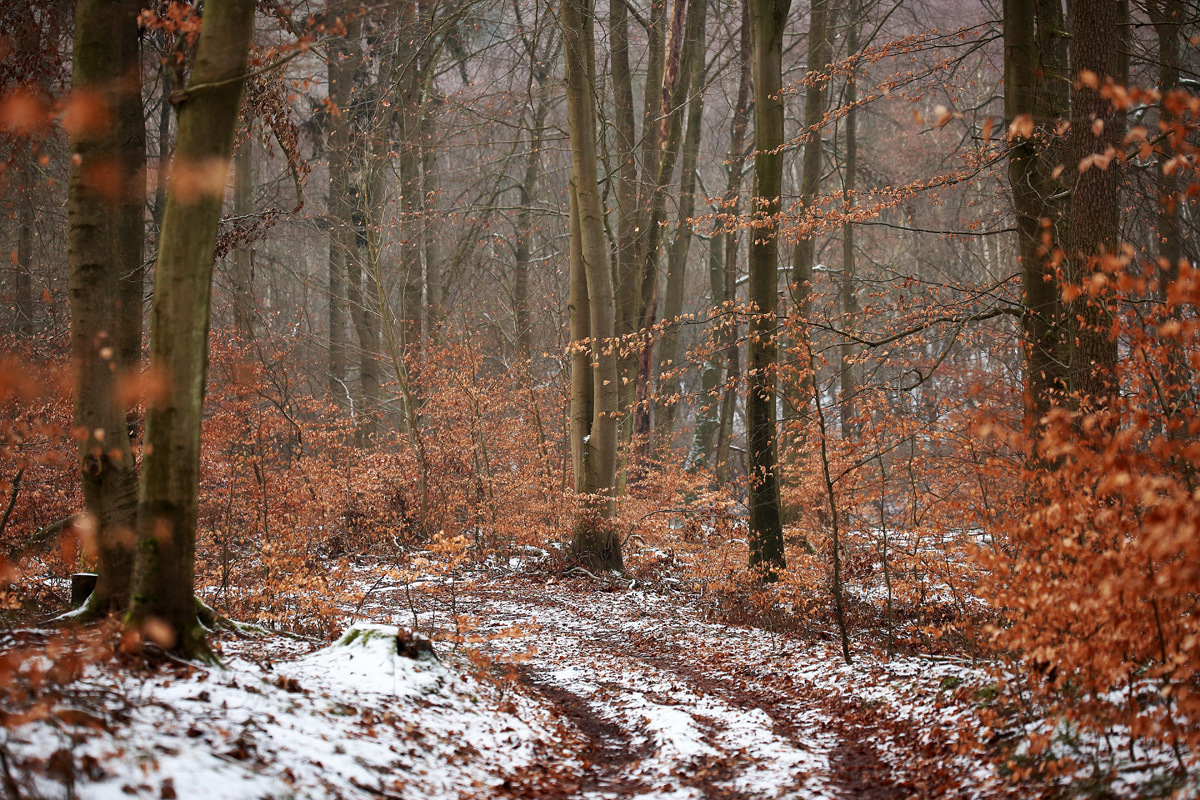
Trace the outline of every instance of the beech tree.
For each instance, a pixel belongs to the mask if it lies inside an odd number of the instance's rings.
[[[211,285],[214,250],[244,82],[255,7],[253,0],[208,0],[190,80],[174,98],[178,106],[178,133],[156,264],[150,350],[150,386],[147,392],[145,448],[140,488],[137,557],[131,620],[148,638],[187,657],[211,657],[205,644],[193,594],[200,453],[200,434],[208,359]]]
[[[783,35],[791,0],[749,0],[749,12],[753,43],[753,81],[755,106],[754,221],[751,233],[749,264],[749,298],[753,312],[749,327],[746,408],[749,496],[750,565],[763,567],[768,575],[785,565],[778,478],[776,377],[777,373],[776,312],[778,300],[778,222],[782,177],[782,157],[778,150],[783,143],[782,62]]]
[[[1078,0],[1073,4],[1070,60],[1073,80],[1069,142],[1069,162],[1075,175],[1067,215],[1068,232],[1065,240],[1066,280],[1070,285],[1083,289],[1067,307],[1068,333],[1072,337],[1069,380],[1073,399],[1085,410],[1104,410],[1119,393],[1116,374],[1118,347],[1112,328],[1113,314],[1112,282],[1122,265],[1118,255],[1120,219],[1119,197],[1123,165],[1124,118],[1115,107],[1110,87],[1127,83],[1127,54],[1122,56],[1120,42],[1129,24],[1126,0]]]
[[[619,534],[608,522],[615,510],[618,422],[617,343],[614,339],[614,299],[596,164],[594,10],[589,0],[564,0],[562,7],[563,42],[572,166],[570,184],[570,290],[569,309],[571,332],[571,446],[576,492],[585,496],[583,511],[576,523],[574,549],[595,568],[623,569]]]
[[[1068,112],[1067,47],[1061,5],[1030,0],[1007,0],[1004,11],[1005,73],[1005,116],[1010,143],[1009,180],[1012,188],[1024,301],[1022,320],[1026,358],[1027,423],[1035,426],[1052,406],[1063,401],[1066,389],[1066,339],[1062,330],[1065,319],[1060,300],[1060,283],[1053,260],[1056,247],[1060,246],[1064,193],[1061,189],[1066,157],[1057,128]]]
[[[128,603],[134,558],[134,540],[138,503],[138,480],[126,414],[135,396],[141,354],[145,212],[145,129],[141,99],[139,27],[140,0],[81,0],[76,4],[71,101],[83,121],[72,135],[68,196],[68,263],[70,272],[74,418],[78,433],[78,468],[86,504],[95,532],[100,578],[88,604],[93,615],[123,610]]]

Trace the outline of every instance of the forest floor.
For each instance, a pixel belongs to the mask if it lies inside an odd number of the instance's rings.
[[[621,583],[508,576],[501,580],[457,580],[420,591],[375,578],[353,628],[335,645],[269,635],[214,635],[226,668],[207,668],[165,660],[151,666],[118,657],[89,667],[24,724],[9,720],[0,749],[0,778],[9,797],[382,798],[873,798],[997,796],[1017,790],[1000,780],[984,749],[966,745],[964,731],[989,739],[975,714],[990,678],[964,663],[911,657],[883,660],[865,656],[848,666],[834,647],[807,644],[783,634],[707,622],[696,598],[680,593],[641,591]],[[443,631],[436,658],[398,656],[393,625]],[[35,645],[47,632],[21,631],[0,635],[0,653]]]

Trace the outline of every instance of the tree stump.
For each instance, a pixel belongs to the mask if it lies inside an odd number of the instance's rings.
[[[98,575],[94,573],[76,573],[71,575],[71,595],[70,604],[72,608],[79,608],[86,602],[96,587],[98,579]]]

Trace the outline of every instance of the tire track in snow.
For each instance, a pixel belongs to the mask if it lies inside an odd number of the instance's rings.
[[[591,761],[573,792],[565,785],[557,796],[696,798],[833,798],[841,794],[826,781],[831,768],[827,750],[834,739],[821,733],[818,725],[794,723],[789,714],[770,713],[741,686],[688,669],[689,658],[672,643],[653,641],[621,627],[618,617],[599,621],[574,611],[556,600],[542,597],[488,603],[488,618],[513,620],[537,617],[540,630],[518,643],[522,649],[532,642],[538,646],[537,667],[521,669],[524,684],[552,702],[605,760],[603,764]],[[613,745],[630,749],[626,757],[611,757]],[[814,706],[808,716],[817,716],[820,710]]]

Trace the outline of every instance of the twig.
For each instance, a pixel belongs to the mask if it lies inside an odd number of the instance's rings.
[[[190,86],[172,93],[169,97],[169,102],[173,105],[179,105],[188,99],[196,92],[221,88],[236,83],[249,80],[286,64],[304,52],[304,48],[298,48],[291,53],[258,69],[242,73],[222,80]]]
[[[25,469],[23,466],[18,471],[12,483],[11,494],[2,518],[0,518],[0,536],[2,536],[14,508]]]

